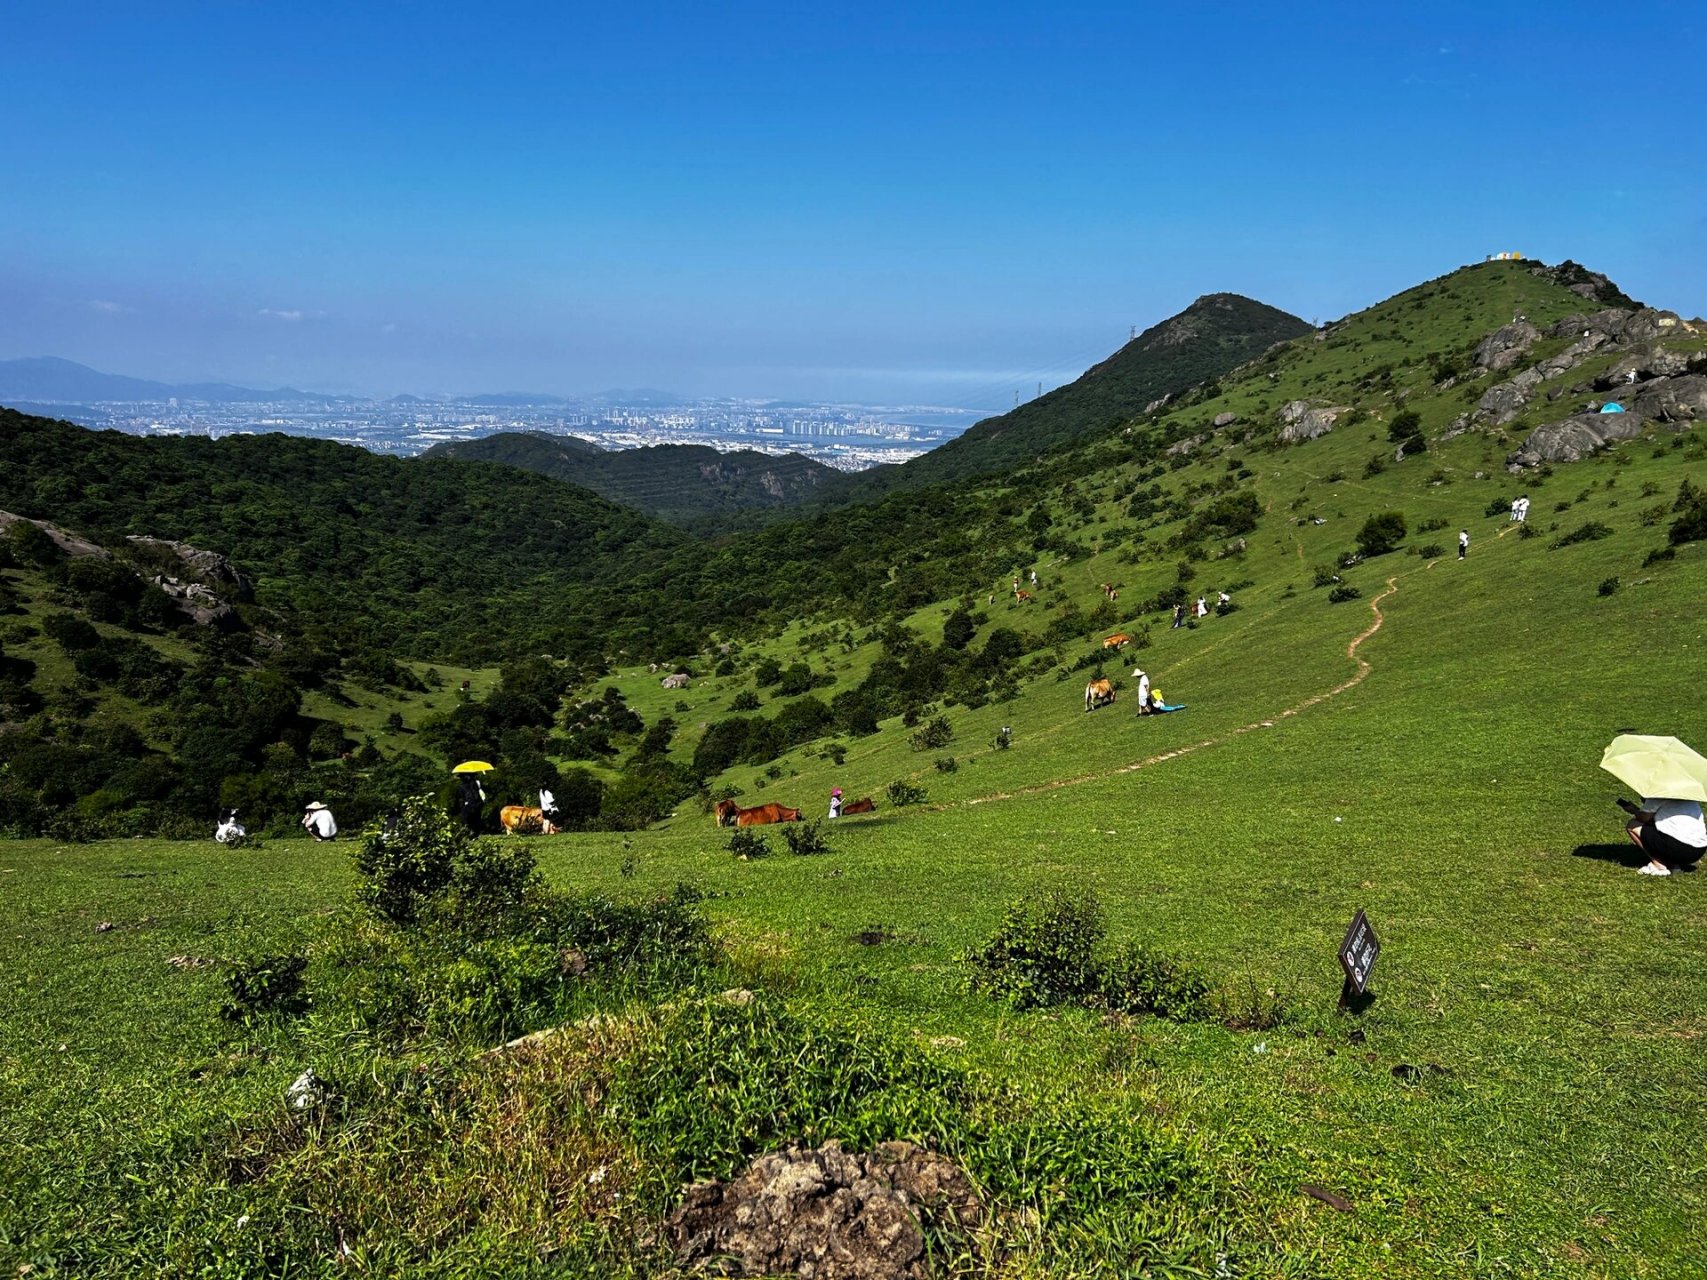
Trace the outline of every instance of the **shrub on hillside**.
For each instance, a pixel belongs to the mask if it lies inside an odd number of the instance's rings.
[[[1602,539],[1611,535],[1613,531],[1610,527],[1599,521],[1589,521],[1575,529],[1553,540],[1550,544],[1550,549],[1557,549],[1585,542]]]
[[[295,1017],[306,1011],[309,1003],[305,976],[309,961],[304,954],[262,956],[231,963],[224,977],[229,998],[219,1011],[222,1018],[248,1026],[265,1019]]]
[[[965,952],[962,959],[970,967],[968,986],[1022,1009],[1046,1007],[1079,999],[1097,990],[1099,974],[1093,953],[1105,934],[1100,905],[1092,894],[1075,897],[1057,889],[1042,900],[1026,897],[1011,903],[994,933],[986,942]]]
[[[1403,513],[1394,511],[1370,516],[1360,530],[1356,539],[1360,555],[1370,557],[1388,553],[1395,549],[1408,533]]]
[[[897,780],[890,783],[885,791],[891,805],[899,807],[923,803],[928,799],[926,789],[902,780]]]
[[[1678,519],[1671,525],[1668,536],[1672,546],[1707,539],[1707,491],[1695,485],[1686,477],[1681,484],[1672,510],[1678,514]]]
[[[730,710],[734,712],[742,712],[758,710],[761,704],[756,692],[751,689],[744,689],[734,697],[730,705]]]
[[[1105,933],[1101,905],[1092,893],[1076,896],[1057,890],[1042,898],[1023,897],[1010,905],[992,937],[964,953],[969,986],[1024,1010],[1071,1003],[1129,1014],[1149,1014],[1182,1021],[1208,1016],[1210,987],[1203,975],[1180,960],[1137,944],[1128,944],[1106,955],[1098,955]]]
[[[1343,602],[1359,598],[1362,594],[1359,588],[1349,584],[1343,584],[1334,588],[1327,597],[1330,604]]]
[[[824,833],[821,820],[814,820],[803,824],[791,824],[784,827],[782,834],[790,853],[799,856],[814,856],[832,852]]]
[[[936,749],[947,745],[954,737],[952,725],[946,716],[939,716],[933,718],[917,731],[909,736],[909,742],[915,752]]]
[[[726,846],[732,854],[741,859],[748,860],[762,858],[770,855],[772,851],[765,837],[762,833],[750,828],[737,828],[732,833]]]

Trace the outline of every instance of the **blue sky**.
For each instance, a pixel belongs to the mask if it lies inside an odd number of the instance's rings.
[[[1063,380],[1202,293],[1228,289],[1325,320],[1500,249],[1585,262],[1646,301],[1692,314],[1707,311],[1707,168],[1692,154],[1707,21],[1688,3],[1184,4],[625,5],[370,3],[10,3],[0,10],[6,105],[0,116],[0,358],[55,354],[130,375],[385,393],[661,387],[684,392],[1003,406],[1016,390]]]

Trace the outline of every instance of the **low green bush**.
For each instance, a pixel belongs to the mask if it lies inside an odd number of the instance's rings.
[[[750,860],[769,856],[772,850],[763,834],[750,828],[737,828],[731,835],[726,847],[736,857]]]
[[[926,802],[927,793],[925,788],[909,783],[904,780],[897,780],[887,785],[886,794],[892,806],[901,807]]]
[[[821,821],[815,820],[804,824],[791,824],[784,827],[782,834],[790,853],[799,856],[812,856],[830,853],[832,849],[824,835]]]
[[[1343,584],[1336,587],[1329,593],[1328,598],[1329,603],[1339,603],[1359,598],[1362,594],[1360,589],[1350,584]]]

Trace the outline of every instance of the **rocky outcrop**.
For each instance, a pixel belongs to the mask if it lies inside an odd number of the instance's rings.
[[[1163,452],[1168,456],[1180,456],[1189,455],[1203,444],[1210,438],[1208,434],[1196,434],[1170,444]]]
[[[47,521],[31,519],[0,510],[0,535],[8,533],[13,526],[20,523],[33,525],[47,535],[68,558],[95,557],[105,559],[111,557],[111,553],[91,541]]]
[[[1536,369],[1527,369],[1505,382],[1490,388],[1477,403],[1477,417],[1499,426],[1513,420],[1527,404],[1542,381],[1542,375]]]
[[[1315,439],[1330,432],[1338,419],[1352,410],[1350,406],[1319,406],[1303,400],[1295,400],[1284,405],[1278,412],[1283,425],[1277,439],[1284,445]]]
[[[759,1156],[734,1181],[693,1184],[665,1225],[682,1262],[720,1259],[723,1273],[750,1276],[795,1275],[812,1280],[922,1280],[929,1275],[922,1226],[970,1231],[982,1220],[983,1210],[965,1173],[949,1159],[907,1142],[884,1143],[869,1155],[847,1152],[834,1140],[817,1149],[792,1148]]]
[[[1551,337],[1590,336],[1599,334],[1602,338],[1623,345],[1648,343],[1661,338],[1683,336],[1688,329],[1677,313],[1649,308],[1630,310],[1610,308],[1585,315],[1575,314],[1564,318],[1549,328],[1548,333]]]
[[[1615,391],[1656,378],[1677,376],[1686,372],[1690,364],[1689,356],[1661,346],[1651,346],[1623,358],[1593,381],[1593,388],[1600,392]]]
[[[1696,374],[1682,377],[1658,378],[1642,384],[1626,405],[1626,409],[1642,418],[1670,423],[1683,423],[1707,418],[1707,375]]]
[[[1228,411],[1216,415],[1211,424],[1218,429],[1226,427],[1238,421],[1238,414]]]
[[[1538,427],[1508,459],[1508,469],[1514,470],[1556,462],[1573,462],[1589,456],[1611,442],[1633,438],[1643,433],[1643,420],[1634,413],[1604,413],[1593,412],[1574,415],[1559,422]]]
[[[228,557],[181,542],[131,534],[128,540],[140,550],[156,552],[154,559],[158,563],[161,556],[168,555],[178,563],[179,573],[175,576],[193,580],[223,595],[229,595],[240,601],[252,599],[253,583],[247,576],[238,571]]]
[[[1517,363],[1534,343],[1542,337],[1540,330],[1525,320],[1519,320],[1498,329],[1486,337],[1475,348],[1472,355],[1473,362],[1479,368],[1496,371],[1501,371]]]

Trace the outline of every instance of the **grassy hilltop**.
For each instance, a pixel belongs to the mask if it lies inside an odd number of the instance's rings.
[[[615,733],[610,756],[551,758],[618,789],[705,761],[737,716],[771,722],[705,789],[822,812],[831,785],[878,799],[879,813],[823,826],[828,852],[794,857],[776,828],[742,859],[690,794],[647,831],[591,831],[503,845],[540,863],[524,920],[491,905],[515,865],[493,853],[402,926],[353,903],[384,868],[352,869],[353,844],[15,841],[0,845],[0,883],[18,906],[0,947],[0,1253],[43,1274],[216,1273],[677,1274],[662,1222],[690,1178],[735,1175],[753,1154],[799,1141],[931,1139],[969,1172],[993,1213],[976,1232],[932,1228],[933,1274],[1484,1277],[1687,1276],[1707,1268],[1700,1041],[1707,1028],[1707,875],[1634,876],[1598,752],[1626,728],[1707,744],[1707,707],[1698,695],[1707,593],[1707,440],[1689,420],[1655,421],[1584,460],[1507,473],[1506,460],[1536,428],[1579,409],[1628,354],[1609,345],[1540,380],[1506,423],[1476,415],[1488,392],[1572,345],[1546,329],[1605,304],[1569,291],[1578,276],[1500,262],[1457,271],[1305,337],[1183,397],[966,492],[842,517],[876,585],[811,597],[791,626],[742,631],[699,654],[635,646],[566,692],[554,719],[614,687],[645,728]],[[1028,1010],[971,990],[965,952],[989,941],[1014,899],[1057,892],[1099,900],[1109,940],[1148,949],[1090,999]],[[383,758],[416,752],[423,700],[448,713],[454,696],[348,684],[303,703],[315,716],[355,715]],[[707,552],[708,564],[758,565],[793,543],[831,583],[859,556],[815,520]],[[1360,907],[1384,942],[1366,1010],[1341,1013],[1335,946]],[[482,710],[524,688],[519,672],[440,668]],[[1516,363],[1484,368],[1478,344],[1520,314],[1541,333]],[[302,955],[309,1009],[267,1012],[267,981]],[[306,1065],[331,1084],[333,1100],[295,1119],[280,1099]],[[1165,607],[1226,589],[1237,608],[1176,631]],[[1138,663],[1183,714],[1137,719],[1129,673]],[[77,678],[39,637],[5,644],[51,682]],[[5,573],[28,619],[45,616],[46,570]],[[1660,343],[1689,378],[1707,338],[1678,323]],[[1397,511],[1406,530],[1388,551],[1361,537],[1370,518]],[[1114,705],[1086,714],[1081,691],[1100,670],[1120,686]],[[1338,410],[1325,434],[1283,445],[1280,434],[1318,410]],[[491,1056],[506,1037],[560,1023],[560,1036]],[[1010,580],[1036,569],[1036,601],[1015,601]],[[1502,506],[1523,491],[1534,500],[1525,529]],[[677,660],[693,668],[687,690],[659,686]],[[1100,641],[1119,629],[1138,639],[1105,661]],[[657,905],[684,879],[706,897]],[[674,720],[648,764],[639,739]],[[691,918],[711,928],[716,954],[699,951]],[[247,978],[230,1020],[227,973]],[[818,731],[791,744],[780,716]],[[890,784],[926,793],[896,807]]]

